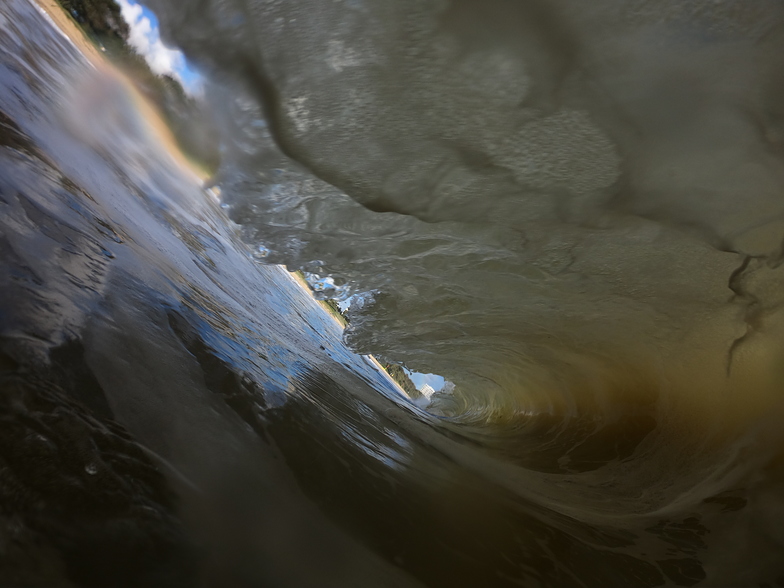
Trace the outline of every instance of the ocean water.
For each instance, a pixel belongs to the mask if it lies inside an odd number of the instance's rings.
[[[5,0],[0,7],[0,586],[286,587],[508,587],[784,586],[784,195],[784,83],[781,66],[784,14],[779,2],[629,2],[413,0],[375,1],[154,0],[164,31],[210,79],[206,91],[221,127],[220,197],[210,190],[170,148],[133,88],[118,73],[89,63],[29,0]],[[364,353],[454,382],[428,406],[414,405]],[[346,332],[279,264],[330,278],[338,296],[353,298]]]

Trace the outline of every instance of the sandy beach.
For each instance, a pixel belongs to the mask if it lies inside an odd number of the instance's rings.
[[[174,136],[157,107],[138,91],[130,78],[116,67],[110,61],[85,34],[78,25],[64,10],[56,0],[30,0],[44,12],[52,22],[89,61],[98,71],[123,85],[126,91],[130,93],[156,141],[170,157],[190,175],[194,176],[197,182],[202,183],[207,179],[208,174],[190,161],[182,152]]]
[[[49,18],[53,23],[82,53],[86,57],[97,66],[102,65],[106,65],[106,61],[101,53],[86,36],[74,21],[55,0],[29,0],[38,6]]]

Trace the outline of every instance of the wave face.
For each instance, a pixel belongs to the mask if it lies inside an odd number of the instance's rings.
[[[214,82],[208,90],[223,131],[222,209],[163,146],[124,80],[90,67],[26,0],[7,0],[0,8],[0,198],[3,207],[2,422],[2,537],[17,537],[0,579],[33,586],[547,586],[784,586],[784,310],[784,109],[784,7],[778,2],[423,0],[155,0],[152,4],[170,35]],[[371,353],[449,378],[457,387],[423,411],[406,400],[380,371],[356,352]],[[346,333],[278,266],[280,262],[333,278],[343,296],[358,294]]]

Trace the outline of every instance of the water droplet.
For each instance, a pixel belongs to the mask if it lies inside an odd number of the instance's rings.
[[[95,475],[98,471],[97,467],[94,463],[90,463],[85,466],[85,471],[90,475]]]

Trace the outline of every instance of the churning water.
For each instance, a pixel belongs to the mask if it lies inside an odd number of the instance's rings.
[[[504,587],[784,586],[784,5],[777,1],[371,0],[156,0],[152,2],[169,34],[213,81],[207,91],[223,132],[220,204],[163,142],[127,83],[111,71],[98,71],[25,0],[5,0],[0,7],[0,197],[2,398],[0,402],[0,579],[7,586],[359,587],[392,586]],[[409,402],[371,362],[354,352],[370,353],[448,378],[456,387],[423,410]],[[330,277],[344,297],[355,294],[346,333],[275,262]]]

